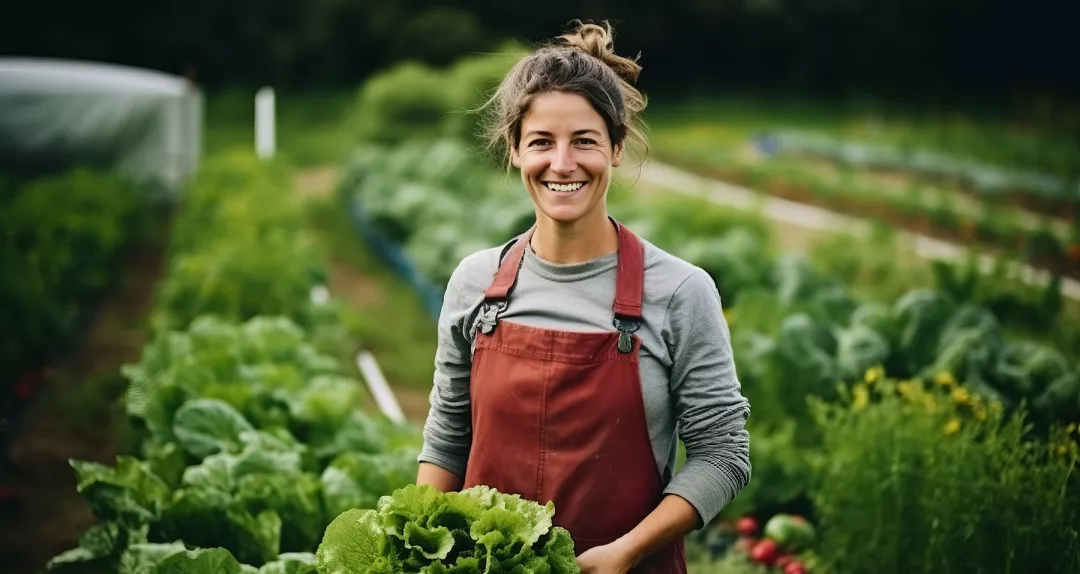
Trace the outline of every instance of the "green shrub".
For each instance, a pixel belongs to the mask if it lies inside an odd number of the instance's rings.
[[[522,53],[510,43],[491,53],[464,58],[447,68],[439,68],[413,61],[404,62],[374,75],[364,83],[359,92],[351,127],[360,141],[384,144],[394,144],[418,137],[449,137],[472,138],[476,133],[480,116],[470,113],[482,104]]]
[[[199,315],[213,315],[227,320],[242,321],[258,315],[283,315],[306,327],[312,327],[324,311],[309,301],[310,290],[324,275],[324,269],[315,263],[321,260],[320,253],[305,226],[302,213],[294,201],[288,180],[279,166],[263,163],[246,150],[212,156],[193,184],[182,213],[177,218],[167,278],[160,287],[152,322],[155,330],[183,329]]]
[[[853,388],[847,400],[833,404],[812,400],[814,414],[821,429],[823,447],[810,492],[823,535],[821,555],[840,572],[913,573],[1080,572],[1080,486],[1074,473],[1080,456],[1074,427],[1055,427],[1048,441],[1030,442],[1022,412],[1005,417],[999,405],[986,402],[956,384],[950,375],[941,375],[929,387],[919,380],[897,381],[870,376]]]
[[[142,204],[138,188],[115,175],[79,168],[65,173],[31,180],[19,186],[9,182],[0,198],[0,328],[6,334],[0,348],[0,372],[10,374],[18,372],[71,342],[80,319],[91,299],[109,285],[117,270],[121,251],[133,237]]]

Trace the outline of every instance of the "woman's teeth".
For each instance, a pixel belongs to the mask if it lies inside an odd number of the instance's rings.
[[[577,190],[584,186],[586,182],[579,182],[567,184],[561,184],[549,182],[545,184],[550,190],[560,192],[572,192]]]

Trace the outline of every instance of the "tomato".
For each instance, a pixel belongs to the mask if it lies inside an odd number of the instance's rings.
[[[808,574],[808,570],[804,564],[798,561],[791,561],[785,566],[784,570],[784,574]]]
[[[757,520],[750,516],[745,516],[736,521],[736,529],[740,535],[747,536],[752,536],[757,534],[759,529],[759,525]]]
[[[778,547],[775,541],[768,539],[762,539],[754,546],[751,552],[751,559],[761,564],[772,565],[778,554]]]
[[[794,560],[793,556],[784,554],[780,556],[775,560],[774,565],[779,568],[785,567]]]

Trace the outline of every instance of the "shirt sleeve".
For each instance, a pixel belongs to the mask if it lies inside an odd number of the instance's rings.
[[[467,336],[467,326],[469,319],[470,298],[467,293],[467,266],[464,261],[454,272],[448,282],[438,323],[438,336],[434,367],[433,387],[429,396],[430,407],[423,434],[424,442],[418,461],[434,464],[459,476],[464,476],[471,445],[471,402],[470,398],[471,344]]]
[[[669,306],[664,328],[672,359],[670,386],[681,439],[686,449],[686,461],[666,487],[665,494],[674,494],[686,499],[697,511],[704,524],[709,524],[750,480],[749,435],[745,427],[750,411],[749,402],[742,394],[734,362],[729,328],[722,311],[721,299],[715,284],[709,275],[699,268],[686,279],[675,292]]]

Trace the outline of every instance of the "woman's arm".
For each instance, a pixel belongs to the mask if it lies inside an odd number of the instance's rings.
[[[632,567],[669,544],[684,537],[698,527],[700,520],[697,510],[686,500],[676,495],[666,495],[656,509],[652,512],[636,527],[617,541]]]
[[[429,398],[430,408],[424,427],[424,443],[419,458],[420,465],[416,480],[417,484],[430,484],[441,491],[460,490],[471,445],[471,401],[470,397],[471,345],[464,331],[473,298],[469,293],[477,290],[470,282],[470,278],[484,275],[475,271],[478,261],[474,255],[459,263],[448,283],[438,324],[438,342],[435,355],[433,385]]]
[[[670,387],[680,435],[686,450],[686,461],[664,490],[666,494],[678,495],[693,505],[699,514],[701,525],[709,523],[749,482],[751,473],[749,435],[745,427],[751,407],[741,392],[741,385],[737,377],[729,327],[723,315],[720,297],[715,284],[708,274],[698,268],[676,291],[668,308],[664,334],[672,354]]]
[[[460,490],[463,484],[463,479],[458,475],[431,463],[421,462],[419,468],[416,484],[421,485],[427,484],[442,492],[448,492]]]

